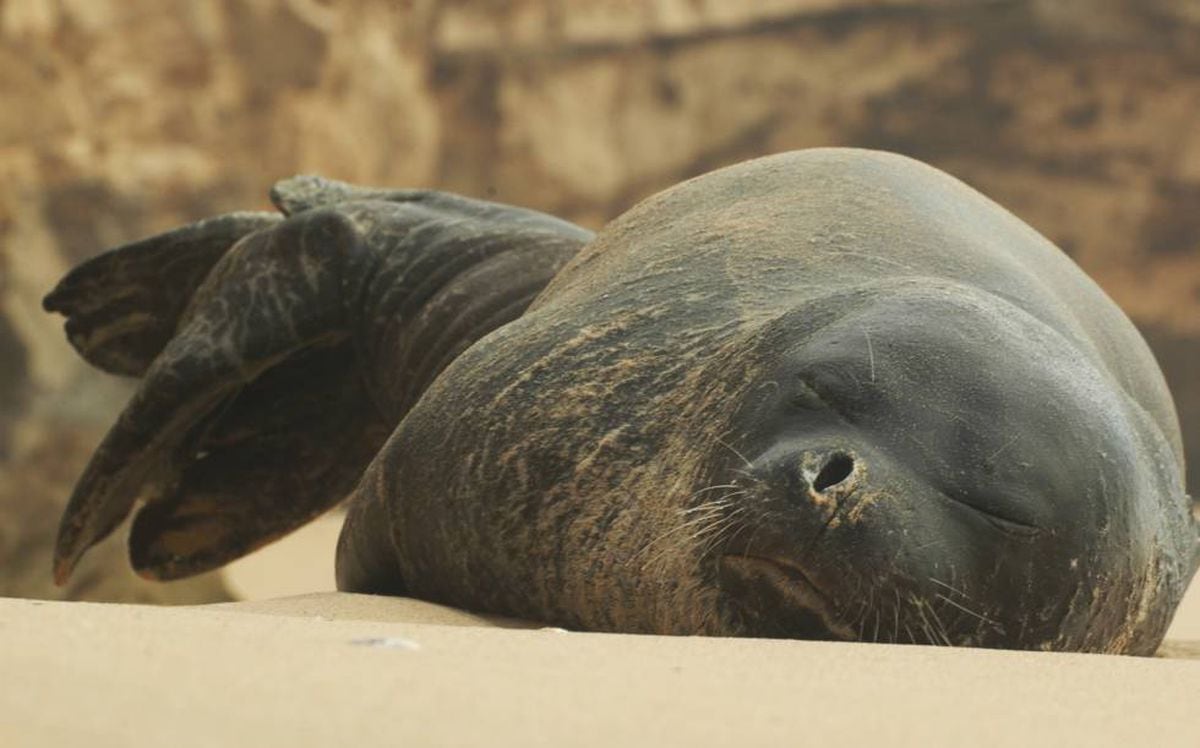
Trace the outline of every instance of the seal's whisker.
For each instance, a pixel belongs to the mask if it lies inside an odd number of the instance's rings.
[[[747,548],[753,548],[757,537],[764,527],[771,525],[773,520],[777,517],[777,513],[773,512],[768,512],[762,517],[761,521],[756,523],[752,532],[749,540],[746,545]]]
[[[698,535],[693,538],[694,546],[694,554],[696,558],[706,558],[710,550],[718,544],[726,531],[733,525],[729,520],[723,520],[706,529],[707,538],[703,535]]]
[[[930,581],[940,586],[965,598],[969,599],[965,592],[941,580],[934,577],[929,577],[929,581]]]
[[[933,619],[936,631],[939,633],[946,646],[953,646],[947,629],[932,603],[927,600],[925,602],[926,607]]]
[[[719,520],[720,516],[720,508],[716,507],[707,513],[684,522],[674,525],[645,543],[639,551],[630,556],[626,565],[635,561],[643,554],[670,537],[686,531],[698,525],[702,525],[707,522]],[[671,550],[669,546],[664,550]]]
[[[746,523],[738,523],[736,531],[724,541],[729,545],[733,545],[739,536],[748,529],[749,525]]]
[[[922,544],[912,549],[912,552],[918,552],[930,548],[947,545],[944,540],[935,540]]]
[[[749,507],[742,505],[727,514],[722,522],[719,526],[719,530],[713,532],[710,538],[697,551],[697,558],[705,558],[722,540],[727,532],[732,528],[737,527],[736,517],[748,511]]]
[[[713,548],[723,540],[728,543],[732,542],[738,534],[746,530],[746,524],[737,522],[738,516],[749,511],[749,507],[743,504],[727,514],[713,529],[716,530],[706,543],[697,550],[698,557],[706,557]],[[728,537],[724,537],[730,529],[735,529],[734,533]]]
[[[687,517],[690,515],[707,514],[729,506],[733,503],[725,499],[721,501],[715,501],[705,502],[692,508],[682,509],[678,509],[677,512],[681,517]]]
[[[690,515],[707,514],[718,512],[732,505],[735,498],[745,492],[744,488],[736,490],[731,490],[724,494],[715,498],[690,507],[679,508],[675,511],[682,517],[686,517]]]
[[[992,461],[1018,441],[1021,435],[1015,435],[1007,441],[998,449],[986,458],[988,462]]]
[[[895,604],[893,609],[894,615],[894,619],[893,638],[898,638],[900,630],[900,615],[901,601],[898,589],[892,588],[895,595]]]
[[[700,489],[691,495],[686,503],[689,503],[696,498],[705,493],[715,490],[726,488],[737,488],[741,487],[734,483],[729,483],[727,484],[716,484]]]
[[[873,384],[876,379],[876,368],[874,351],[869,331],[863,326],[862,331],[865,337],[868,350],[870,373],[870,380]]]
[[[739,497],[747,494],[749,492],[743,489],[724,494],[716,500],[708,501],[694,507],[676,510],[681,517],[701,514],[706,515],[727,509],[735,504],[734,500]]]
[[[924,599],[913,597],[912,599],[917,613],[921,619],[927,636],[936,631],[929,619],[925,614],[925,610],[929,609],[928,603]],[[949,640],[943,635],[943,643],[949,647]],[[938,644],[931,637],[929,643],[932,644]]]
[[[714,438],[716,442],[727,449],[740,459],[746,468],[753,469],[754,465],[747,457],[731,445],[725,441],[719,436],[715,436]]]
[[[705,514],[704,519],[713,521],[707,527],[703,526],[691,535],[690,539],[695,543],[707,534],[711,534],[715,537],[720,537],[720,535],[736,516],[744,511],[746,507],[739,507],[730,511],[719,511],[719,513]],[[722,510],[726,509],[730,504],[726,504],[726,507],[722,507]]]
[[[959,603],[944,595],[937,593],[936,597],[962,612],[975,618],[985,623],[999,626],[998,622]]]
[[[746,470],[738,468],[734,468],[730,471],[748,479],[754,484],[758,484],[762,482],[760,478],[752,473]]]
[[[692,531],[685,542],[693,543],[699,538],[710,532],[724,521],[722,513],[731,498],[743,492],[733,492],[722,496],[710,503],[711,510],[686,522],[676,525],[652,539],[627,561],[626,565],[632,562],[655,545],[682,532]],[[645,561],[640,569],[643,573],[662,557],[673,549],[669,544],[662,548],[653,556]]]

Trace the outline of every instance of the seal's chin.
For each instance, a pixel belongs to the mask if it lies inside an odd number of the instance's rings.
[[[719,563],[720,584],[727,598],[738,613],[747,634],[771,637],[832,640],[854,639],[853,631],[839,621],[835,605],[813,582],[800,565],[788,559],[772,556],[732,555],[721,556]]]

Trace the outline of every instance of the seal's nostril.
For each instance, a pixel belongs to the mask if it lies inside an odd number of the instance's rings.
[[[854,467],[854,461],[852,457],[844,453],[839,452],[832,455],[819,472],[812,484],[813,489],[817,491],[823,491],[840,483],[850,476]]]

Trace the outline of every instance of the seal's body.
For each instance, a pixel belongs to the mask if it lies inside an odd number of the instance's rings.
[[[963,184],[927,166],[890,154],[832,149],[784,154],[741,164],[681,184],[638,205],[594,237],[547,217],[427,193],[456,214],[371,237],[400,220],[380,217],[418,193],[355,192],[317,182],[292,183],[279,201],[294,217],[251,230],[205,277],[165,348],[156,354],[141,391],[85,475],[64,521],[59,574],[150,485],[151,504],[137,516],[132,543],[135,566],[167,578],[208,568],[285,531],[341,497],[369,454],[376,454],[358,482],[338,551],[338,585],[347,590],[410,594],[474,609],[598,630],[785,636],[1142,653],[1155,650],[1200,556],[1174,409],[1151,353],[1124,315],[1070,260],[1023,223]],[[255,404],[310,397],[328,380],[346,405],[279,439],[241,413],[278,413]],[[272,487],[287,454],[333,442],[350,457],[323,471],[335,476],[298,502]],[[276,302],[218,335],[214,321],[255,286]],[[459,264],[396,260],[450,236]],[[480,246],[499,247],[506,271],[479,263]],[[313,375],[292,362],[310,356],[334,373]],[[180,393],[181,372],[191,372],[203,399]],[[307,295],[303,315],[288,310],[286,298]],[[248,486],[269,497],[247,511]],[[250,262],[255,244],[277,250]],[[523,314],[534,286],[547,285]]]

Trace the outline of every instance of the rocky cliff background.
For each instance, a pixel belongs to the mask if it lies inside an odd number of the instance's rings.
[[[413,0],[0,0],[0,566],[0,594],[191,600],[221,596],[217,584],[145,588],[129,578],[102,586],[92,573],[65,594],[48,586],[48,543],[60,508],[83,462],[128,393],[128,385],[86,369],[67,348],[58,321],[40,312],[39,299],[70,265],[106,247],[222,211],[266,206],[265,189],[280,176],[309,171],[360,183],[435,187],[542,209],[594,227],[659,188],[718,166],[770,152],[822,145],[851,145],[896,150],[930,162],[978,187],[1056,241],[1128,311],[1152,344],[1173,387],[1189,446],[1191,491],[1200,486],[1200,6],[1185,0]],[[92,563],[122,567],[122,550],[111,542]]]

